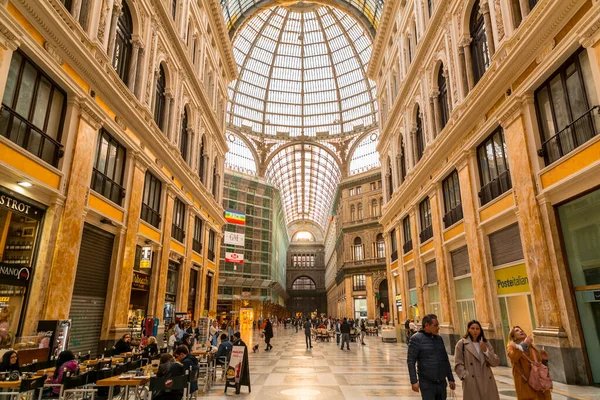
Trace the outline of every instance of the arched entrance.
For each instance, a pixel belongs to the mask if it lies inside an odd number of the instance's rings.
[[[387,312],[387,319],[390,320],[391,318],[389,307],[389,300],[388,283],[387,278],[381,281],[379,288],[379,309],[380,317],[383,319]]]

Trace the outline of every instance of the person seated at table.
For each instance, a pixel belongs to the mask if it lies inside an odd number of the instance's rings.
[[[232,344],[234,346],[242,346],[247,347],[247,346],[243,340],[241,338],[241,334],[238,330],[238,332],[235,332],[233,336],[234,336],[234,340]]]
[[[125,353],[129,353],[132,351],[131,336],[130,334],[124,334],[121,339],[120,339],[116,342],[114,346],[115,352],[117,355]]]
[[[158,372],[157,372],[156,376],[160,378],[171,378],[185,375],[185,370],[182,364],[176,362],[171,354],[166,353],[161,356]],[[153,392],[152,399],[157,400],[180,400],[183,396],[183,390],[162,390]]]
[[[149,336],[147,342],[146,346],[144,349],[144,353],[148,353],[148,356],[152,356],[158,354],[159,351],[156,338],[153,336]]]
[[[223,364],[226,362],[222,359],[225,358],[228,362],[232,348],[232,343],[227,340],[228,336],[224,333],[220,335],[221,343],[216,353],[215,357],[217,361],[217,364]]]
[[[186,345],[181,345],[177,347],[174,353],[175,355],[175,359],[183,365],[185,371],[190,371],[190,373],[198,371],[198,362],[197,358],[190,353]],[[198,390],[198,386],[197,379],[190,382],[190,392],[193,393]]]
[[[191,339],[192,341],[192,336],[186,332],[186,333],[183,334],[183,338],[182,339],[179,343],[179,345],[185,345],[188,349],[190,351],[192,350],[192,346],[193,346]]]
[[[69,350],[63,350],[59,355],[56,362],[56,368],[52,376],[45,383],[57,384],[61,384],[63,377],[64,373],[70,371],[78,371],[79,367],[77,361],[73,352]],[[57,396],[60,392],[60,387],[54,387],[52,391]]]
[[[5,372],[9,373],[13,371],[18,371],[20,374],[20,369],[18,357],[18,353],[14,350],[10,350],[3,354],[1,365],[0,363],[0,372]]]

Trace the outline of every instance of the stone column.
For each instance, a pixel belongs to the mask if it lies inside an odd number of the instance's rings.
[[[82,0],[73,0],[72,3],[70,12],[74,19],[79,22],[82,4]]]
[[[468,86],[468,82],[466,73],[465,52],[464,47],[460,46],[458,48],[458,55],[459,73],[461,78],[459,83],[458,81],[460,91],[463,99],[467,96],[469,90]]]
[[[418,147],[416,133],[417,135],[417,129],[416,125],[412,127],[410,131],[412,145],[411,143],[412,151],[411,150],[412,159],[412,167],[414,168],[418,162],[419,160],[418,150],[417,147]]]
[[[467,92],[473,89],[475,83],[474,78],[472,60],[471,54],[470,45],[472,39],[466,37],[460,42],[460,46],[463,48],[464,54],[464,58],[466,74],[467,78],[468,90]],[[466,92],[465,95],[466,97]]]
[[[136,66],[137,66],[137,71],[135,75],[134,90],[134,95],[140,100],[142,100],[142,87],[143,67],[144,63],[143,62],[144,56],[145,50],[144,52],[144,47],[139,47],[138,54],[138,58]]]
[[[174,187],[169,184],[166,194],[166,202],[162,222],[162,249],[159,263],[156,267],[156,271],[152,272],[158,274],[155,308],[154,311],[154,315],[160,319],[162,324],[164,312],[164,306],[169,259],[173,214],[174,201],[175,197]]]
[[[463,212],[463,223],[468,252],[471,271],[474,294],[477,310],[477,317],[484,329],[490,328],[492,323],[491,316],[491,303],[489,293],[488,279],[486,277],[486,261],[484,248],[480,242],[477,228],[478,224],[477,211],[478,207],[477,200],[473,194],[475,185],[472,181],[470,161],[475,158],[474,149],[465,153],[462,158],[457,164],[457,169],[459,180],[460,194]],[[465,327],[456,327],[462,329]]]
[[[483,0],[480,4],[480,13],[483,15],[487,42],[488,48],[490,54],[490,58],[494,56],[495,52],[495,45],[493,33],[493,28],[491,20],[489,4],[487,0]]]
[[[192,266],[192,245],[194,229],[195,215],[196,215],[192,210],[191,206],[187,206],[188,223],[185,241],[185,252],[184,261],[181,266],[180,273],[180,283],[177,296],[179,300],[177,303],[177,310],[180,312],[187,312],[188,308],[190,270]]]
[[[367,311],[367,319],[374,319],[377,313],[375,308],[379,308],[379,303],[375,302],[373,283],[373,279],[372,274],[366,274],[366,289]]]
[[[531,10],[530,8],[529,1],[530,0],[519,0],[520,9],[521,13],[522,19],[523,20],[527,17]]]
[[[171,107],[174,97],[171,92],[167,91],[165,94],[165,108],[164,106],[162,125],[161,129],[168,139],[172,141],[170,133],[170,123]]]
[[[352,280],[351,276],[345,276],[345,309],[346,315],[341,316],[342,319],[344,317],[349,318],[353,318],[354,313],[353,312],[354,305],[353,302],[353,295],[352,297],[353,291]]]
[[[522,244],[532,296],[535,305],[534,310],[538,328],[536,332],[557,332],[562,331],[556,287],[552,269],[543,221],[536,195],[536,184],[534,180],[535,173],[532,169],[521,105],[517,104],[509,110],[501,119],[500,123],[504,130],[504,136],[511,165],[511,173],[512,183],[520,216],[519,223]]]
[[[410,219],[412,241],[413,243],[413,262],[415,270],[416,289],[417,295],[417,301],[419,312],[419,317],[422,318],[425,314],[425,305],[423,291],[422,262],[420,258],[420,244],[417,220],[418,215],[416,206],[412,206],[409,213]]]
[[[11,61],[14,50],[18,48],[20,44],[16,39],[16,37],[7,31],[6,33],[0,33],[0,99],[2,99],[5,91]]]
[[[441,113],[439,102],[439,96],[440,92],[439,91],[435,91],[431,93],[431,100],[433,107],[434,120],[435,132],[435,136],[439,135],[440,132],[442,128]]]
[[[107,53],[112,64],[112,59],[114,54],[116,31],[118,19],[122,13],[122,4],[117,0],[114,4],[112,14],[108,39],[108,44]]]
[[[128,322],[128,307],[130,300],[134,266],[142,202],[143,191],[145,179],[146,167],[141,160],[139,155],[134,153],[132,158],[133,164],[132,184],[129,193],[129,203],[127,213],[126,229],[124,241],[123,257],[120,270],[120,275],[118,279],[118,287],[116,303],[117,307],[115,311],[114,326],[115,331],[126,331]]]
[[[128,73],[127,84],[132,93],[135,93],[138,70],[138,64],[139,52],[141,44],[140,39],[132,40],[132,49],[131,60]]]
[[[453,321],[450,306],[450,299],[448,277],[448,265],[446,264],[445,253],[443,246],[442,212],[439,205],[438,194],[441,188],[437,187],[429,194],[433,232],[433,242],[437,271],[441,308],[443,325],[453,326]]]
[[[94,153],[98,137],[98,132],[102,123],[102,117],[96,113],[91,104],[86,100],[79,105],[80,118],[67,187],[63,216],[58,229],[58,236],[53,258],[49,281],[52,285],[48,288],[43,319],[67,319],[73,291],[77,269],[79,250],[83,232],[84,220],[81,212],[85,212],[94,159],[89,155]],[[73,107],[79,107],[76,103]]]

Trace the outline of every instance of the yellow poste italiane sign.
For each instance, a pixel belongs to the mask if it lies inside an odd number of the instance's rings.
[[[520,264],[510,267],[498,269],[494,271],[498,294],[498,296],[522,293],[526,293],[530,291],[530,287],[525,264]]]

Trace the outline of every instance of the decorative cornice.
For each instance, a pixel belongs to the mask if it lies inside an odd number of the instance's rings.
[[[217,46],[225,62],[226,68],[225,68],[228,80],[232,81],[236,79],[238,75],[237,64],[234,57],[232,44],[230,40],[223,16],[221,5],[217,0],[204,0],[208,3],[206,8],[210,10],[211,18],[209,18],[209,22],[214,28],[216,36],[219,38],[219,45]]]
[[[367,70],[367,76],[376,82],[378,72],[382,63],[386,45],[388,42],[393,30],[393,23],[396,16],[397,16],[401,1],[395,1],[386,1],[384,5],[373,45],[370,59]]]

